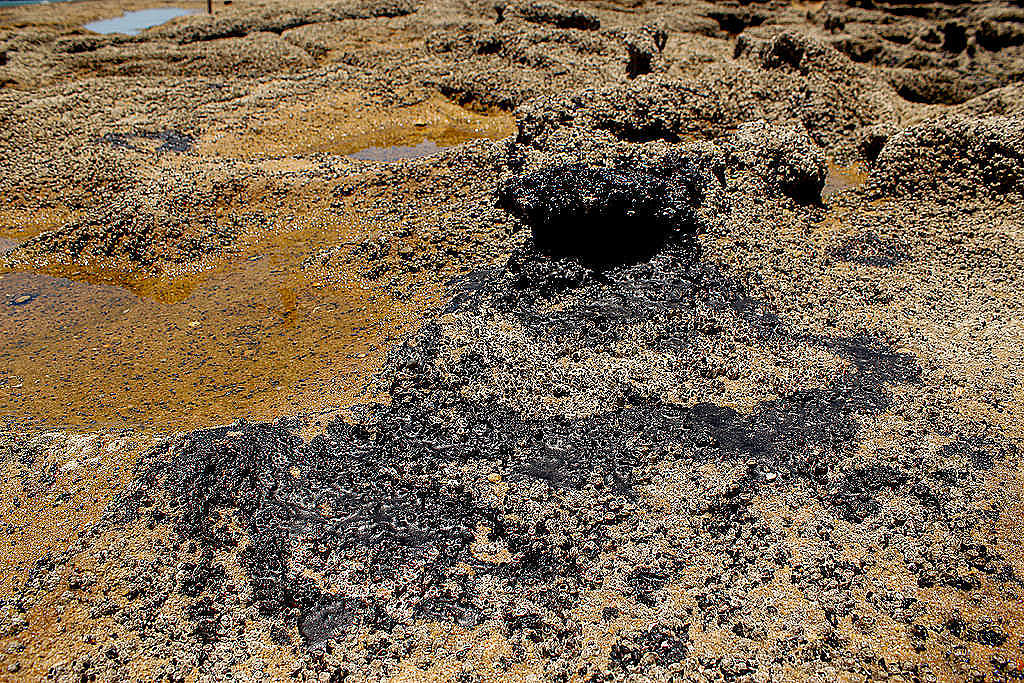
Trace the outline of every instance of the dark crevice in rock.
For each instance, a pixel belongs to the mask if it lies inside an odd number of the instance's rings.
[[[669,235],[694,230],[694,212],[703,192],[702,177],[697,169],[681,165],[669,174],[654,168],[613,169],[590,167],[579,164],[551,167],[508,181],[499,192],[500,205],[532,228],[534,241],[541,250],[552,255],[577,257],[586,264],[604,265],[634,262],[647,259],[664,244]]]

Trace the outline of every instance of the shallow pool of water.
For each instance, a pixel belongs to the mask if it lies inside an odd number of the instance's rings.
[[[405,159],[410,159],[433,155],[444,149],[432,140],[426,139],[416,145],[373,146],[362,149],[348,155],[356,159],[383,162],[393,162]]]
[[[128,12],[119,17],[101,20],[85,24],[84,28],[98,33],[107,34],[116,33],[130,35],[137,35],[141,30],[162,24],[177,17],[196,14],[199,10],[176,7],[162,7]]]
[[[360,93],[340,92],[311,102],[282,103],[273,115],[263,120],[240,120],[222,130],[210,130],[197,143],[195,149],[200,154],[252,159],[321,153],[341,155],[364,161],[389,162],[433,155],[447,148],[480,139],[499,140],[516,134],[515,119],[511,113],[502,111],[481,112],[468,110],[439,96],[411,105],[384,109],[362,104]]]
[[[0,427],[118,427],[180,429],[227,423],[239,418],[260,420],[295,414],[319,415],[346,405],[358,397],[392,341],[416,316],[416,302],[392,298],[353,271],[341,280],[324,281],[301,266],[307,255],[348,240],[358,240],[364,226],[341,223],[270,234],[226,263],[199,274],[171,278],[136,276],[101,271],[46,273],[0,269]]]
[[[826,200],[846,190],[863,186],[868,181],[868,173],[861,165],[856,163],[845,165],[839,165],[830,161],[828,175],[821,193],[822,199]]]

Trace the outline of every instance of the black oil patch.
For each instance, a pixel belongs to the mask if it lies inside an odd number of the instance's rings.
[[[839,516],[857,523],[879,513],[879,497],[894,490],[934,511],[924,473],[902,463],[849,463],[859,447],[863,422],[892,408],[892,386],[921,382],[917,360],[873,336],[813,337],[792,332],[772,307],[753,296],[743,282],[698,259],[688,242],[666,239],[649,259],[594,270],[573,257],[557,258],[529,248],[516,253],[505,268],[478,271],[459,280],[445,316],[507,316],[542,343],[601,352],[650,322],[644,341],[651,349],[684,349],[724,333],[702,315],[711,310],[736,332],[771,348],[800,344],[825,349],[845,362],[819,385],[760,402],[744,412],[711,403],[679,405],[641,391],[623,390],[623,401],[595,414],[540,416],[498,395],[471,392],[496,371],[516,370],[468,342],[458,364],[449,363],[452,341],[440,322],[425,325],[412,342],[394,350],[386,374],[388,403],[364,407],[304,445],[283,425],[244,425],[191,434],[149,457],[119,509],[126,515],[173,523],[179,535],[207,548],[226,543],[220,519],[227,512],[248,539],[240,558],[260,610],[295,627],[309,648],[428,619],[471,627],[498,618],[508,631],[532,639],[577,639],[570,613],[577,595],[604,582],[595,569],[623,527],[635,521],[630,509],[663,466],[709,464],[743,472],[726,491],[712,495],[690,513],[701,530],[718,539],[748,528],[771,553],[770,530],[759,526],[750,504],[758,492],[796,484]],[[630,598],[645,608],[658,609],[681,568],[668,559],[624,572],[618,579]],[[674,628],[650,631],[639,643],[620,643],[617,664],[627,668],[653,646],[666,663],[686,656],[686,638]],[[963,442],[965,467],[982,465],[995,444]],[[491,496],[486,472],[499,472],[515,495]],[[496,563],[481,559],[480,544],[498,547],[506,559]],[[740,617],[711,596],[706,608],[734,621]],[[736,622],[734,633],[751,635],[757,625]],[[197,606],[194,616],[201,624],[213,617]],[[976,550],[963,551],[980,563],[986,557]]]

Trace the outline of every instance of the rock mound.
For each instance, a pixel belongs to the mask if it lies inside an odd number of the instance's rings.
[[[741,168],[747,171],[755,182],[764,186],[767,194],[776,196],[784,195],[803,202],[819,201],[829,168],[824,153],[811,140],[804,129],[798,124],[771,124],[765,121],[758,121],[742,125],[730,141],[730,158]]]
[[[882,191],[897,195],[932,193],[941,201],[956,201],[964,194],[1024,194],[1024,116],[996,116],[976,118],[954,116],[940,118],[910,127],[892,136],[881,150],[877,163],[875,182]]]
[[[883,122],[898,122],[901,117],[893,88],[834,49],[807,36],[788,31],[762,29],[743,33],[737,43],[736,62],[709,67],[701,78],[683,81],[654,73],[626,83],[542,98],[527,103],[518,110],[518,143],[549,150],[564,128],[577,128],[595,131],[602,139],[635,142],[665,141],[674,142],[689,139],[712,139],[731,132],[741,124],[755,120],[786,121],[797,115],[815,144],[836,152],[855,153],[848,132]]]
[[[577,257],[585,262],[604,265],[629,262],[646,258],[660,247],[670,235],[692,231],[695,223],[695,210],[703,195],[709,174],[688,157],[664,160],[659,166],[644,166],[633,168],[599,168],[580,164],[551,166],[507,181],[499,190],[499,201],[504,208],[531,227],[536,245],[552,255]]]

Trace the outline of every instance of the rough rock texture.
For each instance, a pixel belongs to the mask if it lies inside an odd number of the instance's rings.
[[[892,136],[882,149],[877,160],[878,169],[876,179],[887,191],[899,194],[931,191],[955,200],[956,193],[990,192],[996,195],[1024,195],[1024,116],[992,116],[976,118],[947,117],[910,127]]]
[[[823,27],[829,34],[829,41],[856,61],[880,66],[903,98],[916,102],[954,104],[1020,77],[1019,51],[1021,43],[1016,40],[1022,16],[1020,8],[1008,3],[941,3],[914,5],[903,3],[880,3],[870,7],[838,4],[828,7],[823,18]]]
[[[499,189],[499,202],[514,215],[531,225],[535,244],[542,250],[556,256],[575,256],[592,265],[621,263],[648,257],[676,233],[693,230],[695,226],[695,210],[705,195],[708,185],[715,182],[711,169],[701,167],[699,162],[685,156],[677,158],[663,158],[658,166],[621,169],[598,168],[581,165],[551,166],[521,177],[512,178]]]
[[[63,404],[43,430],[8,409],[0,439],[0,514],[9,569],[0,578],[0,676],[13,680],[541,680],[545,681],[1018,680],[1024,664],[1024,374],[1024,212],[1020,8],[1012,3],[550,2],[342,2],[318,4],[237,3],[129,36],[96,36],[76,27],[108,6],[79,2],[0,10],[0,189],[10,201],[0,212],[5,259],[0,305],[10,305],[5,340],[29,322],[55,328],[54,342],[85,347],[89,329],[65,323],[75,309],[45,309],[52,292],[109,277],[111,264],[138,278],[160,276],[184,291],[179,316],[218,296],[229,330],[200,319],[167,372],[175,376],[208,348],[227,349],[239,366],[322,315],[353,320],[352,337],[370,338],[374,307],[336,293],[375,291],[412,311],[400,334],[378,337],[380,362],[331,380],[350,386],[345,403],[317,412],[290,409],[282,391],[271,421],[246,420],[246,402],[230,425],[72,429]],[[144,369],[135,367],[75,379],[95,393],[127,393]],[[127,323],[93,355],[99,359],[156,332]],[[35,383],[0,375],[0,400],[45,390],[46,366]],[[319,331],[303,354],[355,355],[342,339]],[[252,340],[260,320],[232,316],[274,298],[269,335]],[[10,284],[46,274],[53,290],[32,298]],[[34,355],[13,344],[0,350],[21,368]],[[102,316],[126,315],[119,299],[103,300]]]
[[[754,180],[763,183],[767,192],[773,194],[783,194],[800,201],[818,201],[827,176],[828,168],[824,153],[810,140],[806,132],[799,124],[786,125],[773,125],[760,121],[742,125],[731,140],[731,153],[738,166],[749,171]]]

